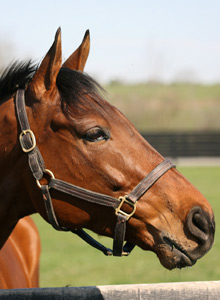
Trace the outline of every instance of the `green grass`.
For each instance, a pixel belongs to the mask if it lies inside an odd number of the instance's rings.
[[[167,85],[161,84],[153,84],[147,83],[145,84],[126,85],[120,84],[113,84],[105,87],[108,94],[109,101],[123,112],[128,118],[139,130],[146,131],[168,131],[179,130],[185,131],[208,130],[220,130],[220,120],[219,116],[220,106],[220,85],[179,84],[171,84]]]
[[[42,247],[40,275],[40,283],[41,287],[79,286],[98,285],[125,284],[162,282],[187,281],[216,280],[220,280],[220,237],[218,225],[220,221],[220,167],[182,167],[178,169],[207,197],[213,208],[215,213],[217,228],[214,245],[210,252],[196,263],[192,268],[188,268],[181,270],[168,271],[161,266],[155,254],[148,251],[144,251],[136,247],[133,252],[129,257],[116,258],[112,257],[106,257],[101,253],[93,249],[71,233],[57,232],[37,215],[32,216],[36,222],[40,232]],[[101,242],[110,246],[112,242],[109,238],[97,237]]]

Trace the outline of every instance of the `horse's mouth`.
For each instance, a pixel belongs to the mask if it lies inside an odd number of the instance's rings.
[[[165,247],[161,247],[162,252],[161,254],[163,255],[158,255],[163,266],[170,270],[175,268],[179,268],[180,269],[186,267],[193,266],[196,262],[196,260],[191,258],[187,251],[177,242],[172,239],[167,237],[163,237],[163,246]]]

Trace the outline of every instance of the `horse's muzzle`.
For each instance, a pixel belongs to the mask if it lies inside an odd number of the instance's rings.
[[[193,208],[192,208],[188,215],[186,223],[186,230],[187,228],[189,235],[189,239],[190,237],[193,239],[198,243],[198,247],[191,253],[190,252],[190,257],[193,259],[197,259],[204,255],[210,249],[212,245],[214,240],[215,226],[214,217],[211,217],[208,213],[201,209],[201,207],[197,206]]]
[[[186,219],[186,222],[184,227],[184,231],[186,239],[185,241],[181,240],[180,237],[164,232],[161,235],[161,243],[155,247],[155,251],[159,258],[161,263],[165,268],[170,269],[178,268],[180,269],[185,267],[194,265],[196,261],[208,252],[212,246],[214,239],[215,227],[214,218],[200,207],[196,206],[191,209]]]

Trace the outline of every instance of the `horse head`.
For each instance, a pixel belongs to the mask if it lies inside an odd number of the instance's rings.
[[[87,31],[79,48],[62,64],[61,41],[61,33],[59,28],[56,34],[54,42],[30,81],[26,86],[25,95],[25,107],[30,126],[36,140],[36,144],[42,156],[47,170],[52,172],[44,172],[43,178],[38,180],[39,186],[47,185],[51,175],[75,186],[116,199],[125,195],[129,195],[142,179],[164,161],[163,157],[143,138],[129,121],[120,111],[105,100],[100,86],[89,76],[83,72],[89,52],[89,32]],[[128,214],[125,240],[146,250],[150,250],[156,253],[163,266],[169,269],[191,266],[212,247],[214,236],[214,218],[212,208],[206,199],[195,187],[190,184],[184,176],[171,165],[162,175],[157,178],[146,192],[142,193],[137,202],[135,212],[129,201],[123,203],[121,210]],[[54,213],[60,226],[72,230],[87,228],[101,235],[113,237],[117,220],[116,211],[109,206],[103,206],[93,202],[85,201],[76,195],[71,195],[55,189],[51,186],[50,193]],[[41,193],[30,171],[26,157],[19,147],[18,136],[21,130],[17,120],[14,116],[9,122],[14,122],[15,133],[11,132],[11,142],[16,149],[23,172],[21,177],[13,180],[19,180],[20,189],[27,191],[23,194],[22,206],[17,199],[18,216],[36,212],[40,213],[45,220],[50,221],[43,202]],[[14,107],[13,96],[11,102]]]

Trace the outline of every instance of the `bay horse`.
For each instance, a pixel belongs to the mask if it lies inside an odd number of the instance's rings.
[[[1,114],[0,119],[1,128],[0,149],[1,179],[0,192],[4,201],[0,202],[0,223],[1,227],[0,246],[3,246],[19,219],[37,212],[57,230],[71,231],[107,255],[123,256],[129,254],[136,245],[143,249],[155,252],[164,268],[170,269],[191,266],[209,250],[213,244],[215,227],[213,211],[205,197],[178,172],[172,162],[164,159],[139,133],[122,113],[105,100],[101,88],[95,80],[83,72],[89,52],[90,44],[90,36],[88,30],[81,44],[62,65],[61,32],[59,27],[50,49],[38,67],[30,62],[16,63],[6,69],[0,81]],[[82,228],[88,228],[98,234],[113,238],[113,250],[107,248],[92,239]]]
[[[20,220],[4,245],[0,251],[0,289],[31,288],[39,287],[39,266],[40,244],[40,240],[38,231],[32,219],[28,216]]]

